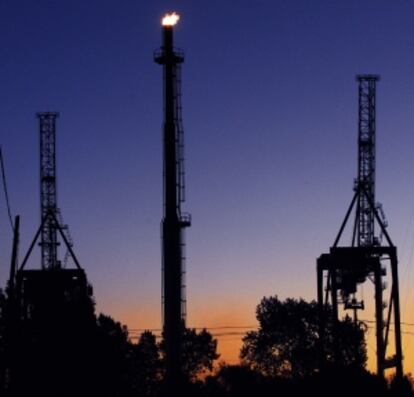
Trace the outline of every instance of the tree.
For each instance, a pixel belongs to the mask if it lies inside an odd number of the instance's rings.
[[[246,366],[221,364],[218,370],[215,378],[216,384],[210,381],[210,389],[214,385],[216,389],[212,391],[211,395],[217,396],[219,394],[231,397],[236,396],[249,396],[262,395],[263,376],[259,373]]]
[[[159,393],[160,380],[162,379],[162,365],[159,345],[157,344],[155,335],[149,331],[144,331],[141,335],[137,343],[131,346],[131,354],[130,377],[132,381],[132,389],[135,393],[137,395],[149,397],[158,395]]]
[[[183,328],[182,341],[182,360],[183,372],[186,378],[193,381],[201,374],[211,371],[213,368],[214,361],[219,358],[219,354],[217,354],[217,340],[212,337],[211,333],[204,329],[198,332],[193,328]],[[160,344],[160,347],[163,357],[165,357],[165,343],[163,339]]]
[[[298,378],[313,374],[319,370],[319,334],[318,307],[315,301],[307,302],[302,299],[297,300],[289,298],[283,302],[279,300],[277,296],[263,298],[256,310],[256,317],[259,323],[259,330],[248,332],[244,338],[240,356],[244,364],[266,375]],[[338,343],[337,347],[340,354],[341,366],[352,366],[363,369],[367,358],[363,329],[352,322],[347,316],[344,320],[338,322],[336,331],[337,339],[334,341],[332,321],[327,321],[325,351],[327,362],[334,365],[334,342]],[[332,318],[328,314],[325,318]]]
[[[102,314],[97,317],[97,337],[95,342],[96,346],[95,365],[95,370],[99,377],[99,381],[97,385],[99,392],[109,396],[126,395],[130,388],[129,365],[130,364],[128,359],[131,347],[129,339],[127,327],[116,321],[112,317]]]
[[[208,371],[212,371],[214,361],[218,359],[220,355],[217,352],[217,340],[212,337],[211,333],[204,329],[197,333],[196,329],[185,328],[183,335],[183,371],[192,381],[199,375]]]
[[[102,338],[104,338],[108,340],[112,346],[116,346],[119,351],[120,349],[120,354],[128,348],[129,338],[128,330],[126,326],[116,321],[110,316],[100,313],[97,319],[97,323],[99,332]]]

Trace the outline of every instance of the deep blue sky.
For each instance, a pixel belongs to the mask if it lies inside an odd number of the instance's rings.
[[[193,214],[193,227],[187,230],[189,325],[221,325],[254,323],[254,308],[263,295],[302,296],[309,299],[315,297],[315,258],[331,245],[352,195],[353,178],[356,174],[357,102],[356,73],[379,73],[382,78],[378,85],[378,150],[377,199],[383,203],[390,226],[389,230],[400,250],[403,310],[414,304],[412,260],[414,245],[413,123],[414,85],[414,0],[302,0],[230,1],[0,0],[0,135],[7,167],[12,210],[22,216],[22,257],[39,222],[38,135],[35,111],[51,110],[62,113],[58,123],[58,182],[59,204],[73,236],[76,251],[95,288],[99,309],[134,327],[160,327],[160,223],[162,214],[161,139],[162,107],[161,68],[152,61],[152,51],[161,45],[160,19],[165,12],[175,10],[183,16],[176,29],[176,45],[184,49],[187,57],[183,69],[183,110],[186,145],[187,199],[185,209]],[[0,209],[0,279],[3,286],[7,276],[11,237],[2,198]],[[414,320],[406,311],[403,320]]]

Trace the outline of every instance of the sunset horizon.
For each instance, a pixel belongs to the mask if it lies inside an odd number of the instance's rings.
[[[153,332],[164,360],[166,383],[178,389],[184,328],[206,329],[217,342],[218,359],[211,359],[219,373],[221,365],[239,366],[243,339],[249,331],[259,333],[265,325],[256,311],[263,298],[277,297],[282,306],[289,298],[317,306],[317,337],[331,365],[337,352],[328,344],[340,334],[336,327],[352,323],[365,334],[366,370],[390,378],[402,368],[404,376],[414,374],[414,271],[414,184],[409,180],[414,167],[411,105],[414,100],[412,21],[414,2],[397,0],[391,6],[387,0],[314,1],[240,1],[236,5],[215,0],[198,2],[157,0],[144,5],[128,0],[119,6],[112,0],[55,4],[47,0],[37,2],[5,0],[0,6],[0,33],[2,104],[0,108],[3,191],[0,195],[0,282],[6,297],[16,284],[26,312],[20,316],[31,318],[31,298],[22,298],[31,284],[29,270],[76,270],[61,287],[84,293],[85,300],[95,308],[94,317],[102,313],[128,328],[133,346],[147,330]],[[265,368],[249,357],[243,361],[249,369]],[[402,354],[399,354],[398,325],[401,321]],[[327,347],[323,345],[324,326],[328,330]],[[16,235],[15,221],[18,214],[21,223]],[[314,372],[324,371],[323,359]],[[325,273],[316,274],[322,261]]]

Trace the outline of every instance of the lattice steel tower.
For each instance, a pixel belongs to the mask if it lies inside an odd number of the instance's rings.
[[[41,231],[41,265],[43,269],[53,269],[61,267],[57,253],[59,243],[57,234],[58,228],[56,221],[58,216],[57,201],[56,176],[56,120],[59,114],[55,112],[38,112],[37,116],[39,120],[40,136],[40,188],[41,220],[42,224]]]
[[[375,218],[373,209],[370,202],[375,204],[375,142],[376,120],[376,83],[380,77],[376,75],[358,75],[356,78],[359,84],[359,107],[358,128],[359,132],[358,139],[358,177],[356,183],[356,189],[361,188],[365,190],[366,194],[359,195],[358,199],[356,215],[356,222],[358,223],[357,236],[357,246],[371,246],[378,243],[374,233]]]
[[[376,75],[357,75],[359,99],[358,124],[358,175],[355,182],[354,195],[330,252],[321,255],[317,261],[318,299],[320,312],[321,355],[323,363],[324,336],[326,321],[323,307],[331,301],[334,324],[338,322],[339,308],[340,304],[346,310],[350,309],[354,311],[355,326],[359,326],[357,311],[364,309],[364,302],[356,299],[359,286],[369,280],[373,282],[374,288],[377,372],[383,378],[385,369],[394,368],[397,378],[401,381],[403,374],[399,291],[397,247],[393,243],[386,229],[387,224],[380,205],[375,203],[375,146],[376,124],[376,83],[380,77]],[[353,227],[351,245],[338,246],[353,209],[355,209],[355,219]],[[391,270],[391,284],[390,298],[387,306],[383,298],[387,269]],[[380,238],[375,235],[375,222],[379,227],[381,235],[385,237],[386,244],[382,245]],[[394,335],[394,341],[390,347],[394,349],[394,354],[387,355],[391,331]],[[384,311],[387,307],[388,311],[384,320]]]

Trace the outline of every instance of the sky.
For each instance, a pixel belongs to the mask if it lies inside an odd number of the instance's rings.
[[[162,216],[162,69],[153,62],[153,53],[161,44],[161,18],[165,12],[176,11],[182,16],[175,30],[175,45],[185,51],[182,80],[186,162],[186,198],[183,210],[192,214],[193,226],[186,231],[188,325],[195,327],[256,326],[255,307],[264,296],[316,298],[316,258],[331,247],[352,195],[353,182],[357,169],[357,84],[354,76],[359,73],[381,74],[377,95],[377,200],[383,204],[392,239],[399,248],[402,321],[414,324],[414,313],[409,310],[414,303],[414,185],[412,181],[414,135],[412,131],[414,96],[414,0],[184,0],[180,1],[96,0],[0,0],[0,141],[5,159],[12,213],[21,215],[21,259],[24,255],[39,224],[38,126],[35,113],[39,111],[60,111],[57,128],[58,203],[73,238],[75,251],[93,286],[98,309],[134,329],[161,328],[161,277],[160,224]],[[11,235],[4,198],[0,195],[0,285],[6,283],[11,247]],[[219,336],[219,350],[226,362],[236,363],[241,335]],[[414,336],[405,332],[403,336],[407,369],[413,371]],[[31,267],[39,266],[38,253],[32,258]],[[368,286],[363,299],[370,300],[373,293]],[[373,349],[372,330],[368,348],[372,357]],[[403,325],[404,332],[414,331],[410,325]]]

